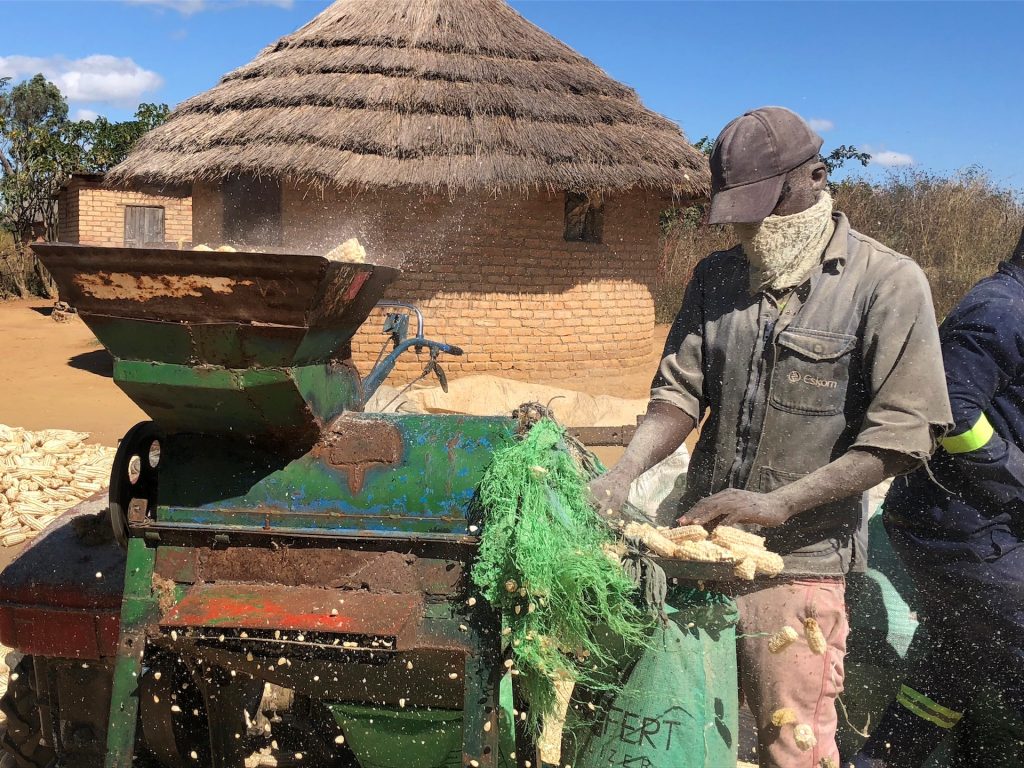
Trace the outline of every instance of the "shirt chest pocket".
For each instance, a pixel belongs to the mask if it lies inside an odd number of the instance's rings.
[[[849,383],[851,355],[857,343],[857,336],[797,328],[789,328],[781,332],[777,338],[776,359],[772,378],[770,403],[779,409],[794,413],[813,415],[834,415],[843,412]]]

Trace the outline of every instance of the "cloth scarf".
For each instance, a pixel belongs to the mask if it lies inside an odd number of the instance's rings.
[[[835,229],[832,217],[833,201],[828,192],[822,192],[814,205],[804,211],[786,216],[771,215],[759,223],[733,225],[750,266],[750,287],[752,294],[765,289],[777,292],[800,285],[820,261]]]

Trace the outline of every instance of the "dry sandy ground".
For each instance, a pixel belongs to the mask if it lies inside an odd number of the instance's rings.
[[[147,417],[112,382],[110,357],[77,316],[65,323],[54,322],[49,316],[50,302],[42,300],[13,300],[0,303],[0,423],[32,429],[59,428],[90,432],[94,441],[113,446],[129,428]],[[637,399],[646,396],[668,326],[658,328],[656,341],[653,345],[649,370],[628,373],[584,371],[573,377],[545,380],[541,383],[574,389],[596,395],[605,394]]]
[[[96,442],[112,446],[134,424],[145,419],[145,415],[112,383],[110,357],[91,333],[77,317],[66,323],[55,323],[49,316],[50,301],[0,301],[0,423],[32,429],[59,428],[90,432]]]

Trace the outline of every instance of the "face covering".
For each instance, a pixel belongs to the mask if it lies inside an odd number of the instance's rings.
[[[786,216],[771,215],[759,223],[733,225],[750,266],[750,287],[752,293],[765,289],[776,292],[792,288],[801,284],[820,261],[834,231],[834,223],[832,219],[833,201],[828,192],[821,192],[816,204],[804,211]]]

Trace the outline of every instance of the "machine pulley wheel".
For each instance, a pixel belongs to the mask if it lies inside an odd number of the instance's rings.
[[[122,547],[127,547],[130,534],[129,523],[129,512],[132,501],[145,502],[147,510],[152,510],[157,502],[157,482],[160,459],[160,436],[153,422],[147,420],[132,427],[120,442],[113,461],[109,490],[109,500],[110,514],[114,537]]]

